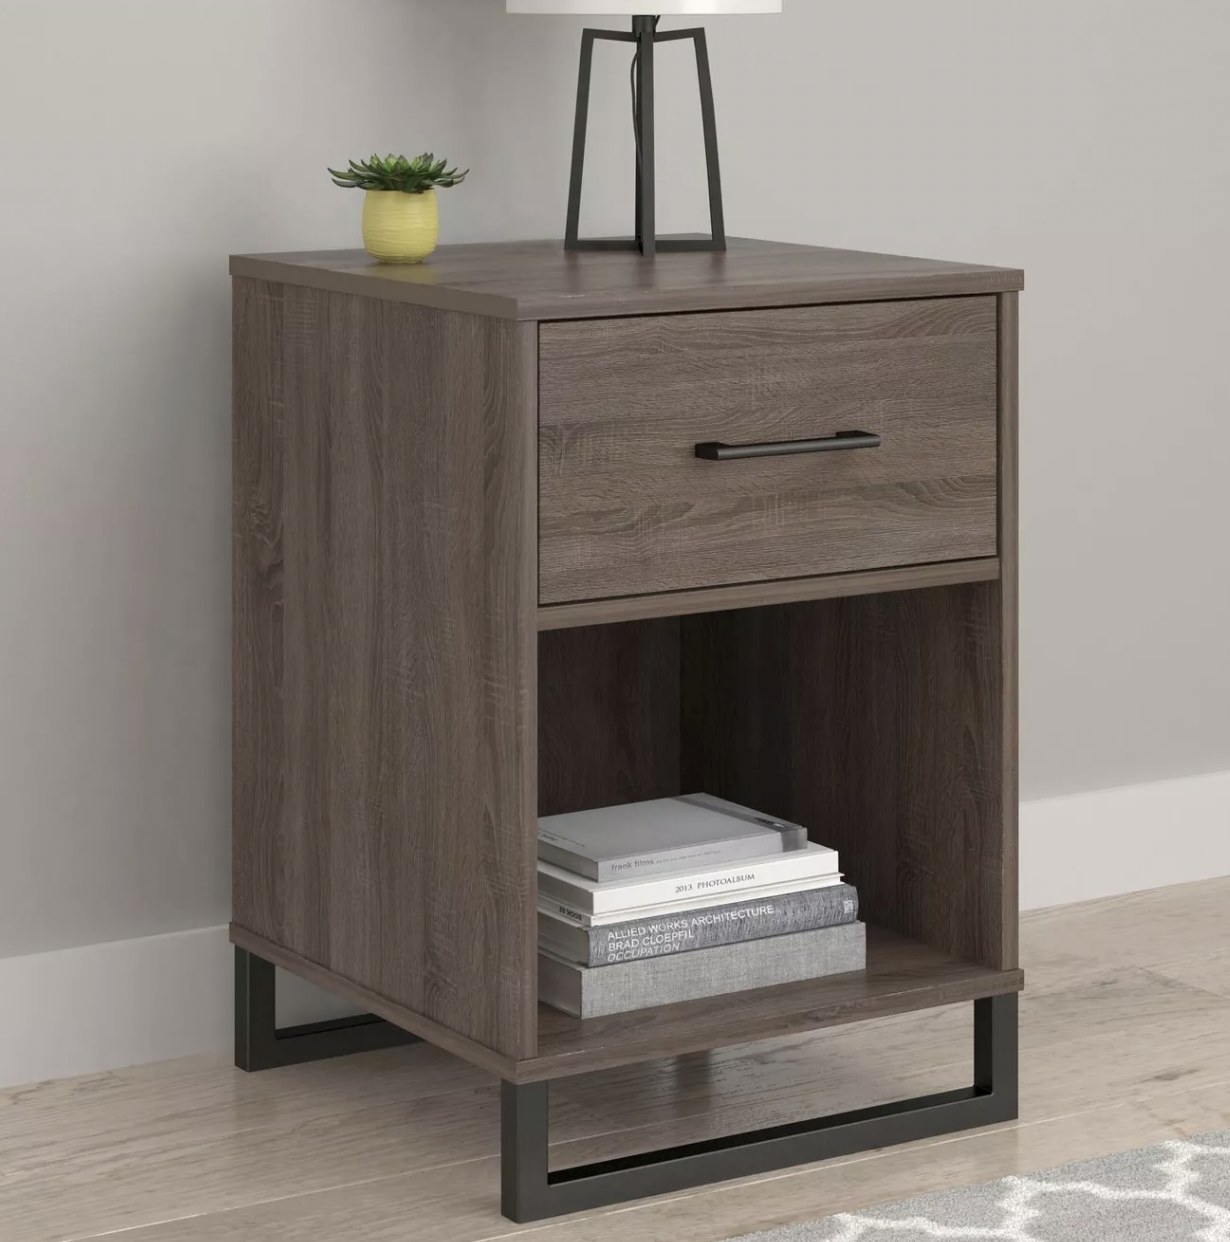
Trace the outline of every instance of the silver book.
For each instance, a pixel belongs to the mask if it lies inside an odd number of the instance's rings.
[[[839,926],[664,956],[589,968],[539,951],[539,1000],[578,1018],[591,1018],[863,970],[866,965],[866,936],[864,923],[854,922]]]

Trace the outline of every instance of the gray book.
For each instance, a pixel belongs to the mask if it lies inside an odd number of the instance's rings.
[[[635,879],[658,874],[711,867],[806,847],[807,829],[710,795],[700,793],[544,817],[539,820],[538,855],[541,860],[597,882]]]
[[[866,966],[865,924],[856,922],[834,927],[677,954],[592,968],[568,962],[540,950],[538,962],[539,1000],[578,1018],[591,1018],[861,970]]]
[[[857,889],[845,883],[830,887],[777,895],[608,925],[585,927],[541,911],[538,915],[539,947],[560,958],[592,967],[662,956],[839,925],[858,919]]]

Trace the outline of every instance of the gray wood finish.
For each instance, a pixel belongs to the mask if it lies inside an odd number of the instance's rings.
[[[543,631],[626,622],[656,617],[692,615],[737,609],[931,587],[997,579],[1001,570],[998,558],[992,557],[917,566],[717,587],[544,606],[538,609],[538,628]]]
[[[1017,293],[1004,293],[998,299],[999,508],[999,544],[1001,568],[998,591],[998,621],[1000,636],[1000,677],[1001,717],[995,722],[1000,729],[1002,762],[1001,781],[1002,828],[1000,851],[1001,935],[1000,961],[1018,961],[1019,937],[1018,882],[1019,860],[1019,670],[1019,446],[1018,413],[1019,398],[1019,310]]]
[[[1023,287],[1020,270],[738,238],[731,238],[726,254],[674,254],[654,261],[622,253],[566,253],[559,242],[540,241],[444,246],[422,266],[379,265],[361,250],[238,256],[231,258],[232,275],[505,318],[548,320],[886,299],[992,294]]]
[[[1018,959],[1017,626],[1017,323],[1015,295],[1007,295],[997,308],[998,533],[1001,573],[997,580],[692,617],[683,620],[684,704],[683,782],[809,825],[815,838],[839,849],[847,878],[859,888],[862,915],[943,952],[998,970],[1016,969]]]
[[[540,603],[547,604],[991,556],[996,554],[997,382],[995,298],[973,297],[542,325],[540,337]],[[693,452],[697,442],[753,443],[822,438],[853,430],[873,432],[884,440],[879,448],[727,462],[700,461]]]
[[[232,928],[234,942],[364,1009],[422,1036],[433,1044],[510,1081],[527,1082],[570,1077],[599,1070],[831,1027],[885,1016],[921,1011],[1023,989],[1023,973],[1018,969],[999,971],[961,960],[875,925],[868,927],[868,971],[679,1004],[598,1019],[580,1020],[546,1006],[538,1008],[538,1052],[521,1060],[502,1055],[423,1018],[421,1014],[241,928]]]
[[[999,971],[1018,964],[1005,939],[1004,921],[1015,916],[1015,876],[1009,892],[1008,817],[1003,803],[1004,757],[999,583],[992,582],[713,614],[684,620],[684,783],[807,825],[815,839],[838,849],[846,878],[860,890],[860,915],[949,955]]]
[[[1016,938],[1016,271],[741,242],[725,257],[676,255],[652,265],[627,255],[562,255],[550,244],[449,247],[424,269],[370,268],[351,254],[235,260],[235,942],[511,1081],[528,1082],[1012,991],[1021,987]],[[869,972],[585,1023],[536,1005],[536,815],[702,788],[810,823],[817,837],[839,847],[873,930]],[[885,436],[880,450],[724,464],[696,461],[694,442],[797,438],[858,428]]]
[[[678,620],[670,618],[634,625],[604,625],[544,633],[539,640],[539,815],[551,815],[680,794],[680,657]]]
[[[533,441],[536,329],[512,323],[243,279],[236,281],[235,472],[234,921],[240,928],[475,1043],[514,1058],[534,1053],[535,606]]]
[[[1019,991],[1023,986],[1023,973],[1017,969],[998,971],[963,961],[877,926],[868,926],[867,971],[848,974],[595,1019],[580,1020],[543,1006],[540,1011],[538,1057],[518,1065],[519,1081],[535,1081],[802,1032]]]
[[[349,1003],[359,1011],[375,1014],[468,1063],[494,1074],[507,1076],[516,1072],[517,1060],[424,1016],[420,1011],[396,1000],[286,948],[280,939],[270,939],[252,932],[238,923],[232,923],[230,929],[231,942]]]

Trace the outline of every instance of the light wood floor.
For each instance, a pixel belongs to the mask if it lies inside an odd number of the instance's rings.
[[[536,1226],[515,1227],[498,1215],[498,1089],[490,1078],[425,1045],[246,1076],[220,1058],[199,1058],[0,1092],[0,1238],[5,1242],[82,1239],[119,1233],[124,1242],[343,1242],[473,1242],[516,1235],[533,1242],[713,1242],[749,1231],[1230,1126],[1230,878],[1027,915],[1022,933],[1027,986],[1021,1007],[1022,1119],[1016,1124],[817,1165]],[[971,1022],[968,1006],[568,1081],[554,1093],[555,1163],[568,1163],[968,1084]]]

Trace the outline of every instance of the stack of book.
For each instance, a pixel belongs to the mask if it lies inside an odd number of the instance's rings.
[[[539,999],[576,1017],[588,1018],[865,969],[865,927],[859,922],[857,890],[842,881],[837,851],[809,841],[806,830],[704,793],[541,818],[539,825]]]

